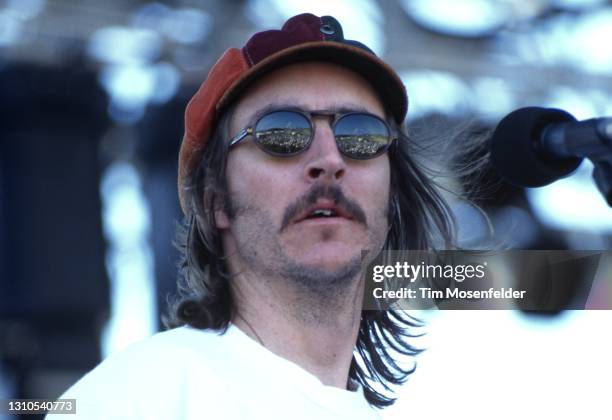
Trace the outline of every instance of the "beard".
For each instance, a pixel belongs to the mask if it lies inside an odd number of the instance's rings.
[[[268,214],[257,208],[251,206],[241,209],[233,222],[236,231],[240,230],[242,234],[237,235],[238,245],[238,255],[245,263],[249,270],[264,278],[279,278],[292,283],[302,292],[310,293],[314,295],[329,294],[333,291],[342,291],[352,284],[362,269],[361,259],[361,251],[340,266],[334,269],[325,269],[312,264],[298,262],[290,257],[283,249],[275,233],[279,230]]]
[[[348,257],[342,262],[332,268],[324,268],[314,263],[299,261],[286,253],[281,243],[280,235],[288,226],[287,220],[323,195],[326,199],[331,195],[336,203],[350,209],[355,218],[367,228],[368,224],[365,214],[357,204],[349,200],[337,191],[315,187],[306,195],[288,207],[282,221],[276,222],[266,210],[252,204],[243,203],[238,200],[225,201],[232,226],[231,230],[236,241],[236,255],[243,263],[242,270],[253,276],[253,281],[261,281],[272,290],[280,288],[291,291],[291,307],[294,316],[303,321],[326,322],[334,318],[332,312],[347,306],[361,305],[363,289],[362,274],[364,266],[363,249],[357,249],[354,255]],[[372,217],[367,242],[363,246],[377,254],[386,239],[387,225],[387,207]],[[332,234],[322,232],[321,239]]]

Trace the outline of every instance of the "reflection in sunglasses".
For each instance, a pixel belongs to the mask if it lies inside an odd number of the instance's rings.
[[[308,146],[311,133],[310,128],[298,129],[270,129],[263,131],[259,131],[255,133],[257,142],[267,150],[273,153],[289,155],[297,153],[303,150]]]

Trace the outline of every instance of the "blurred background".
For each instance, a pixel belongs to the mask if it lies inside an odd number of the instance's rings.
[[[311,0],[179,0],[159,2],[140,0],[0,0],[0,398],[54,398],[106,356],[158,331],[168,295],[175,291],[177,252],[171,247],[175,225],[180,218],[176,189],[177,154],[182,135],[184,107],[218,57],[229,47],[240,46],[257,30],[279,27],[288,17],[301,12],[333,15],[342,23],[346,37],[364,42],[399,71],[410,94],[408,126],[416,138],[443,135],[468,121],[474,133],[485,132],[516,107],[537,106],[562,108],[580,119],[612,115],[612,2],[599,0]],[[400,391],[400,402],[385,414],[386,418],[490,417],[604,418],[612,367],[609,311],[561,311],[562,305],[577,297],[570,289],[557,309],[544,315],[514,311],[448,311],[420,314],[429,320],[425,351],[416,374]],[[487,212],[496,238],[515,248],[609,250],[612,246],[612,213],[591,180],[592,165],[585,161],[574,175],[542,188],[525,190],[502,183],[491,170],[477,181],[486,187],[473,202]],[[476,246],[487,234],[489,224],[477,206],[457,202],[454,210],[461,223],[461,240],[465,247]],[[601,264],[596,276],[603,291],[612,280],[610,265]]]

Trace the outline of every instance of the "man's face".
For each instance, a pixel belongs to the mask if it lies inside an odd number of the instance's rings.
[[[233,214],[216,213],[217,227],[222,231],[225,252],[236,264],[239,271],[249,270],[262,275],[289,275],[298,271],[329,277],[353,274],[360,263],[362,250],[379,251],[387,235],[387,216],[390,182],[389,160],[387,154],[368,160],[353,160],[339,153],[330,124],[331,117],[313,117],[315,132],[310,148],[293,157],[275,157],[264,152],[249,137],[230,149],[227,165],[227,180]],[[298,108],[306,111],[325,110],[340,112],[365,111],[385,119],[384,108],[373,88],[356,73],[335,65],[313,62],[284,67],[259,80],[237,103],[230,124],[231,137],[254,123],[264,108]],[[347,217],[305,217],[311,209],[332,207]]]

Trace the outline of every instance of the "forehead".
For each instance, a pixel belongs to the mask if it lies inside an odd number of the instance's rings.
[[[284,67],[266,75],[249,88],[247,92],[237,101],[232,124],[233,130],[238,125],[245,123],[260,110],[271,105],[298,107],[307,110],[347,110],[366,111],[385,118],[384,107],[376,91],[362,76],[348,69],[334,64],[319,62],[305,62]]]

